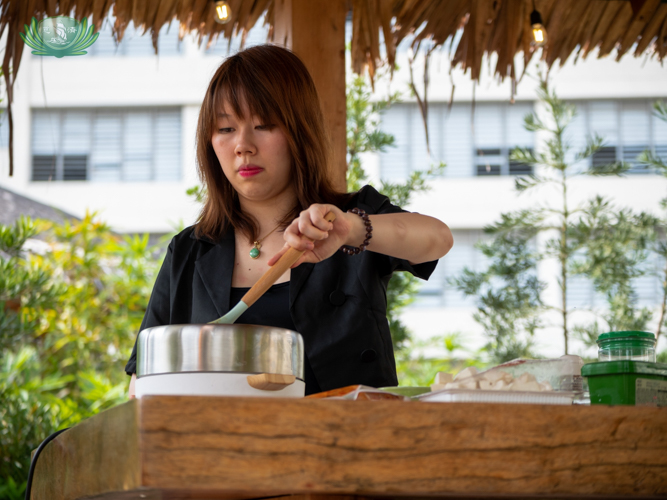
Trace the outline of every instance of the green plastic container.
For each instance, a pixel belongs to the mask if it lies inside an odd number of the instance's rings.
[[[650,332],[634,331],[619,331],[615,332],[610,332],[599,335],[597,342],[599,347],[598,356],[598,361],[610,361],[625,360],[655,362],[656,358],[655,349],[656,339],[654,334]]]
[[[582,368],[582,376],[587,377],[590,393],[591,404],[619,405],[651,406],[658,407],[667,406],[667,364],[625,360],[620,360],[585,364]]]

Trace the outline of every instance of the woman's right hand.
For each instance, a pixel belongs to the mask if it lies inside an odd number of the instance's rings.
[[[129,399],[135,399],[135,390],[136,374],[132,374],[129,386],[128,393]]]
[[[360,220],[358,216],[344,213],[334,205],[322,204],[313,204],[307,209],[301,212],[299,216],[286,228],[284,233],[285,245],[280,251],[269,259],[268,265],[273,266],[291,247],[306,253],[291,267],[294,268],[304,262],[315,263],[321,262],[335,254],[348,238],[353,224]],[[329,222],[325,217],[330,212],[335,215],[335,222]]]

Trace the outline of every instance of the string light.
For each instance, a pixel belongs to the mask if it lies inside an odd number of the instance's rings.
[[[219,1],[215,1],[214,9],[215,13],[214,18],[215,22],[220,24],[224,24],[228,23],[231,19],[231,10],[227,2],[222,0],[217,0]]]
[[[530,13],[530,22],[532,26],[533,44],[538,47],[541,47],[545,45],[547,41],[547,33],[542,21],[541,14],[536,9],[533,1],[534,10]]]

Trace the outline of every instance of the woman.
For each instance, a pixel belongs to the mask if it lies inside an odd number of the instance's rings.
[[[352,384],[388,386],[397,384],[393,351],[386,314],[386,286],[393,271],[403,270],[427,280],[439,260],[454,244],[448,226],[434,218],[403,211],[368,185],[357,193],[338,193],[327,177],[331,164],[330,148],[315,86],[303,63],[291,52],[278,46],[264,45],[247,49],[225,60],[210,81],[200,112],[197,130],[197,154],[199,173],[208,194],[198,222],[173,238],[156,282],[141,329],[164,324],[206,323],[225,314],[290,246],[305,251],[303,257],[253,306],[240,317],[237,323],[268,325],[296,330],[304,337],[306,395]],[[125,371],[132,376],[129,395],[133,397],[136,366],[136,345]],[[330,211],[337,216],[332,224],[323,218]],[[363,209],[360,213],[347,212],[353,208]]]

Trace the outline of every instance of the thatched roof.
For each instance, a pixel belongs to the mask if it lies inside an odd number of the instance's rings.
[[[386,60],[392,67],[397,45],[408,36],[414,36],[415,44],[428,39],[430,45],[442,45],[462,30],[460,41],[452,50],[452,65],[470,69],[472,79],[478,80],[484,54],[497,53],[495,72],[499,78],[516,77],[514,58],[520,52],[524,58],[524,68],[536,52],[531,44],[530,15],[534,4],[541,13],[548,35],[548,43],[540,54],[549,67],[559,60],[563,63],[571,54],[584,58],[597,47],[599,58],[615,52],[618,59],[632,48],[634,56],[649,52],[662,60],[667,52],[667,0],[347,0],[353,22],[352,67],[358,74],[367,69],[372,77],[383,60],[381,56],[381,32],[386,50]],[[119,42],[131,20],[139,28],[151,34],[156,52],[158,32],[163,25],[175,19],[180,23],[180,37],[196,31],[200,43],[209,43],[219,36],[230,38],[235,33],[245,33],[265,14],[266,23],[273,23],[273,0],[228,0],[235,19],[224,26],[213,22],[211,0],[0,0],[0,36],[7,30],[8,37],[2,68],[6,78],[9,105],[12,98],[12,87],[24,46],[19,34],[33,17],[40,19],[46,16],[70,15],[80,20],[91,15],[98,31],[109,12],[116,18],[113,30]],[[10,113],[10,165],[11,161],[11,117]],[[13,66],[14,76],[8,71]]]

